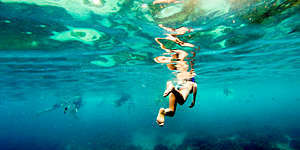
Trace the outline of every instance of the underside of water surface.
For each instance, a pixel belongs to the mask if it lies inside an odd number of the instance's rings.
[[[300,29],[300,0],[184,0],[174,3],[153,4],[153,0],[0,0],[0,150],[7,150],[217,150],[300,150]],[[159,127],[156,122],[159,108],[169,108],[169,97],[163,97],[167,81],[176,79],[179,71],[170,69],[170,65],[158,63],[156,58],[167,58],[179,50],[188,54],[182,62],[196,74],[193,78],[197,85],[196,102],[194,108],[189,108],[193,98],[191,93],[183,105],[177,105],[176,112],[172,117],[166,116],[164,127]],[[177,29],[187,27],[189,32],[174,36]],[[162,26],[173,30],[165,30]],[[175,66],[179,64],[177,57]],[[167,55],[165,50],[171,50]]]

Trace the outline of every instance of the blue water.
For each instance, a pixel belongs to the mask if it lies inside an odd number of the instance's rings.
[[[238,1],[216,0],[211,2],[199,0],[192,6],[188,4],[191,0],[181,4],[163,4],[153,5],[151,0],[102,1],[100,7],[91,0],[74,0],[68,3],[64,0],[32,0],[25,3],[12,0],[0,0],[0,131],[0,150],[7,150],[140,150],[187,150],[191,149],[216,150],[300,150],[300,93],[300,11],[299,0]],[[168,98],[162,97],[167,81],[175,77],[163,64],[155,63],[153,59],[165,53],[153,38],[164,37],[168,32],[160,28],[158,23],[175,29],[183,26],[193,28],[193,32],[178,37],[182,40],[193,44],[201,49],[181,47],[169,41],[164,42],[169,48],[195,52],[194,63],[198,91],[195,107],[189,108],[191,98],[183,105],[177,106],[175,117],[166,117],[165,126],[160,128],[155,122],[159,108],[168,106]],[[82,100],[77,110],[74,102],[79,96]],[[171,12],[183,7],[187,4],[186,11]],[[70,106],[66,113],[64,113],[65,106]],[[108,5],[115,6],[109,10]]]

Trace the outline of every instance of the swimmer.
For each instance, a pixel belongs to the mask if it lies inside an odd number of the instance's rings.
[[[73,113],[77,113],[80,108],[81,107],[83,103],[82,102],[82,98],[79,96],[75,96],[71,102],[66,106],[65,105],[64,114],[68,113],[66,112],[68,111]]]
[[[165,38],[155,38],[155,41],[159,44],[161,48],[167,52],[164,54],[168,54],[171,56],[159,56],[153,59],[156,63],[165,63],[170,70],[175,70],[173,72],[176,76],[176,86],[173,85],[172,81],[168,81],[166,89],[163,95],[165,97],[169,96],[169,108],[160,108],[157,116],[156,121],[159,126],[163,126],[165,121],[165,116],[170,116],[170,117],[174,116],[176,109],[177,103],[183,105],[188,98],[189,94],[193,93],[193,101],[189,107],[192,108],[195,104],[196,97],[197,91],[197,84],[194,78],[196,75],[193,68],[194,64],[193,61],[195,56],[195,52],[191,52],[193,56],[190,59],[189,57],[191,66],[188,65],[188,62],[185,60],[188,55],[186,51],[174,49],[174,50],[166,48],[163,43],[160,42],[160,39],[170,40],[177,43],[178,45],[183,46],[194,47],[193,44],[183,42],[179,40],[178,35],[182,35],[193,30],[185,27],[175,29],[166,27],[160,24],[159,26],[167,31],[174,33],[170,34],[165,34],[168,36]],[[190,66],[192,70],[188,71]]]
[[[115,101],[115,106],[118,107],[122,106],[123,105],[127,102],[130,101],[131,96],[130,95],[126,93],[122,93],[120,98]]]
[[[182,50],[173,50],[174,54],[170,57],[160,56],[156,57],[154,60],[159,63],[168,63],[167,66],[170,70],[177,70],[176,75],[176,80],[177,84],[178,85],[174,86],[171,80],[167,82],[167,87],[163,95],[165,97],[169,96],[169,108],[161,108],[159,111],[156,122],[157,122],[159,126],[163,126],[164,124],[164,119],[166,115],[171,117],[174,116],[176,110],[177,102],[181,105],[183,105],[187,99],[189,94],[193,93],[193,100],[190,106],[188,107],[192,108],[195,104],[196,97],[197,91],[197,85],[194,78],[196,75],[193,68],[189,71],[188,72],[189,66],[187,63],[188,62],[184,60],[188,53]]]
[[[193,93],[193,100],[190,106],[188,107],[192,108],[195,104],[197,91],[197,84],[195,81],[194,77],[188,78],[184,77],[186,78],[184,79],[177,78],[177,84],[175,87],[172,82],[173,81],[169,81],[168,80],[166,89],[163,95],[165,97],[169,96],[169,108],[160,108],[156,121],[159,126],[163,126],[165,121],[165,116],[170,116],[170,117],[174,116],[176,109],[177,103],[181,104],[179,105],[183,105],[187,99],[189,95],[189,94]]]
[[[183,3],[183,1],[173,0],[157,0],[153,1],[153,4],[156,4],[169,3],[167,4],[172,3]]]
[[[232,92],[229,88],[225,88],[224,87],[223,92],[225,96],[229,96]]]
[[[72,98],[71,101],[65,101],[58,103],[55,104],[51,107],[41,111],[36,114],[38,115],[42,115],[40,114],[56,110],[62,108],[63,108],[64,112],[65,115],[68,111],[69,112],[77,113],[79,109],[82,105],[82,98],[80,96],[76,96]]]

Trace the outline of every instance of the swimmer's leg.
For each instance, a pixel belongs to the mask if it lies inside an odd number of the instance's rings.
[[[170,93],[169,98],[169,108],[165,109],[165,115],[173,117],[171,116],[174,116],[176,110],[177,102],[176,96],[172,93]]]
[[[192,89],[193,91],[194,83],[190,81],[185,84],[185,88],[181,89],[180,92],[182,95],[184,99],[184,101],[189,97],[187,96],[191,93]]]
[[[177,101],[179,101],[183,100],[185,102],[188,97],[188,96],[193,88],[193,82],[189,82],[185,83],[183,87],[178,90],[174,88],[170,91],[175,95]]]
[[[156,121],[159,126],[163,126],[164,125],[165,115],[165,109],[164,108],[160,108],[159,112],[158,113],[157,120]]]
[[[176,106],[177,104],[175,95],[171,93],[169,97],[169,108],[165,109],[163,108],[162,107],[159,111],[156,122],[157,122],[159,126],[163,126],[164,124],[165,119],[165,115],[170,116],[170,117],[174,116],[176,110]]]
[[[53,106],[54,107],[48,108],[47,109],[37,112],[37,114],[38,116],[44,113],[54,111],[56,108],[57,110],[57,108]]]
[[[164,92],[163,96],[165,97],[169,95],[170,93],[174,88],[174,86],[171,81],[168,81],[166,86],[166,90]]]

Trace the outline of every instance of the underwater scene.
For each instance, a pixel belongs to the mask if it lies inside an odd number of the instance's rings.
[[[0,150],[300,150],[300,0],[295,0],[0,0]]]

